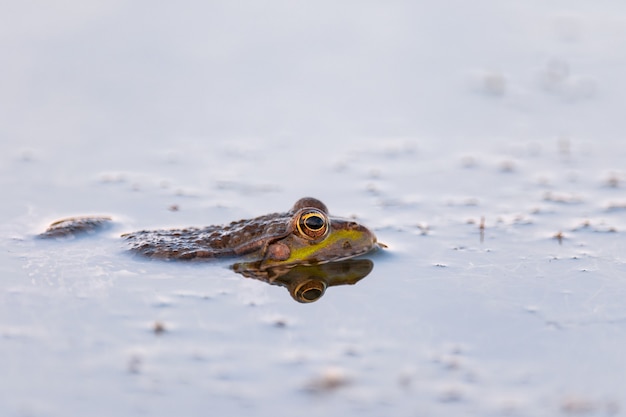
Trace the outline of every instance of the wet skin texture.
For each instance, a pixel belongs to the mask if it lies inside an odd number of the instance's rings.
[[[38,235],[39,238],[47,239],[52,238],[62,238],[74,236],[78,234],[89,233],[94,233],[108,225],[111,220],[111,217],[72,217],[74,218],[65,219],[57,221],[51,224],[45,232]]]
[[[129,242],[132,252],[148,257],[164,259],[196,260],[226,257],[242,256],[249,260],[260,261],[260,269],[281,265],[315,264],[349,258],[363,254],[377,247],[375,235],[363,226],[353,221],[330,217],[326,206],[319,200],[309,197],[298,200],[290,210],[284,213],[277,213],[260,216],[252,219],[236,221],[224,226],[209,226],[202,228],[190,228],[133,232],[122,236]]]

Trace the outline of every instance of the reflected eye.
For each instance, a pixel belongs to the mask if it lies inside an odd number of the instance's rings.
[[[308,303],[313,302],[317,300],[323,296],[326,288],[326,284],[324,281],[317,279],[309,279],[297,285],[295,288],[290,288],[291,296],[297,301],[301,303]]]
[[[301,236],[312,240],[317,239],[326,235],[328,231],[328,220],[325,214],[316,209],[306,209],[300,214],[296,225]]]

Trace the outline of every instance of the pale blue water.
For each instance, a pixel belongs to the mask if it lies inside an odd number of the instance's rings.
[[[188,2],[171,6],[126,2],[14,5],[1,17],[6,61],[1,71],[0,184],[4,197],[0,210],[0,414],[9,416],[208,415],[465,415],[488,416],[620,415],[625,407],[623,346],[626,341],[626,216],[623,97],[625,9],[618,3],[526,2],[524,6],[486,0],[475,3],[396,2],[392,4],[319,2],[305,6],[284,2],[241,4]],[[119,234],[137,229],[214,224],[286,209],[305,194],[321,198],[335,215],[352,216],[372,228],[389,249],[371,255],[374,271],[354,286],[331,287],[319,301],[305,305],[293,302],[286,289],[239,276],[222,264],[186,264],[142,261],[128,256]],[[88,214],[111,215],[115,227],[94,236],[67,242],[39,241],[32,237],[57,218]]]

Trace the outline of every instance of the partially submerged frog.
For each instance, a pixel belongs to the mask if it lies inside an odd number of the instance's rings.
[[[329,216],[328,208],[320,201],[314,198],[307,197],[299,199],[290,210],[284,213],[274,213],[247,220],[239,220],[224,226],[190,227],[191,228],[133,232],[122,235],[130,245],[130,250],[136,254],[159,259],[199,260],[228,257],[242,257],[260,271],[279,266],[312,265],[351,258],[368,252],[379,247],[375,235],[365,227],[353,221]],[[90,232],[111,220],[105,217],[87,217],[62,220],[54,223],[40,237],[46,238],[73,235],[83,230]]]

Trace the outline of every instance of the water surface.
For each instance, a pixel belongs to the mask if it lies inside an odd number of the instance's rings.
[[[2,70],[0,184],[3,194],[0,230],[0,411],[8,416],[227,414],[373,415],[619,415],[625,408],[623,347],[626,340],[625,276],[626,184],[623,105],[626,58],[615,52],[623,49],[625,10],[612,3],[530,2],[523,7],[488,0],[444,6],[434,2],[292,4],[274,1],[270,5],[187,2],[173,6],[126,2],[14,5],[2,18],[7,63]],[[233,273],[227,262],[191,263],[145,261],[129,255],[120,234],[133,230],[214,224],[284,210],[306,194],[323,200],[335,216],[354,217],[372,229],[389,248],[366,257],[374,263],[371,273],[352,285],[333,285],[316,303],[296,303],[285,288]],[[72,215],[108,215],[115,225],[99,234],[67,241],[44,241],[33,238],[52,221]]]

